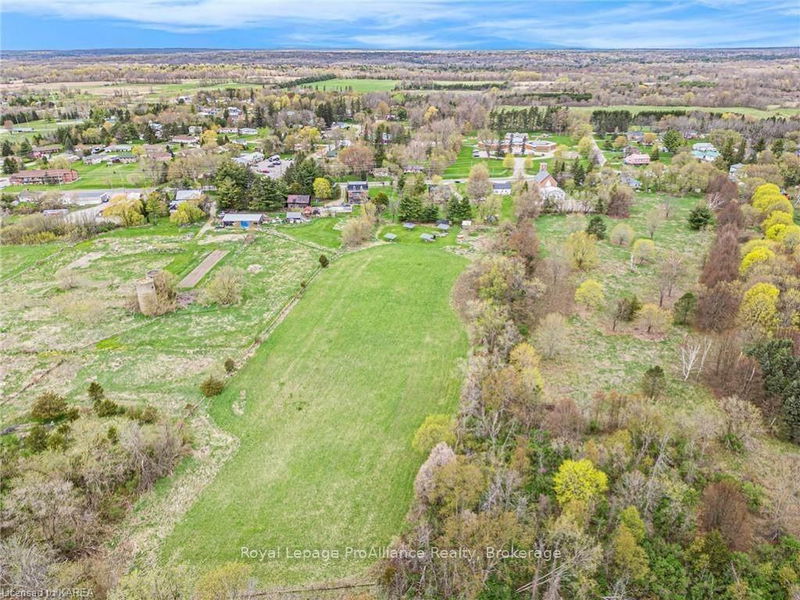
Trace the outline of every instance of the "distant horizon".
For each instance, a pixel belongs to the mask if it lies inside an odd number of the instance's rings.
[[[6,54],[20,54],[38,52],[63,53],[96,53],[157,52],[161,51],[174,52],[321,52],[347,53],[351,52],[368,53],[447,53],[468,52],[475,53],[504,52],[511,53],[540,51],[545,52],[605,52],[609,51],[622,52],[707,51],[757,50],[762,51],[799,49],[795,45],[776,46],[750,46],[730,47],[726,46],[710,47],[644,47],[640,48],[618,47],[598,48],[576,47],[550,47],[506,48],[417,48],[305,47],[204,47],[158,46],[90,48],[37,48],[3,49]]]
[[[141,49],[294,50],[406,50],[410,51],[579,49],[583,50],[760,48],[795,47],[800,43],[800,7],[797,0],[593,0],[541,1],[535,7],[515,0],[309,0],[294,5],[276,0],[149,0],[137,4],[124,0],[87,0],[81,4],[65,0],[3,0],[0,28],[5,51]]]

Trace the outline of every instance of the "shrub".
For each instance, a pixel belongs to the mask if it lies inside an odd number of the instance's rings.
[[[699,206],[692,209],[688,218],[689,228],[696,231],[702,230],[713,224],[714,218],[712,211],[707,206]]]
[[[644,396],[652,400],[656,399],[666,390],[666,378],[662,367],[658,366],[654,366],[647,369],[643,375],[641,382],[641,389]]]
[[[158,412],[156,408],[146,404],[144,407],[132,407],[127,410],[127,415],[129,419],[138,421],[141,424],[152,424],[158,422]]]
[[[767,262],[775,258],[775,253],[767,247],[760,246],[755,248],[747,254],[745,255],[740,264],[739,271],[741,275],[745,275],[754,265]]]
[[[655,304],[647,303],[642,306],[638,316],[642,324],[646,329],[647,333],[663,333],[666,328],[669,321],[669,314],[666,310],[662,309]]]
[[[609,239],[610,239],[611,243],[621,246],[625,246],[630,244],[635,234],[631,226],[626,223],[619,223],[612,228]]]
[[[588,224],[586,228],[586,233],[593,235],[599,240],[605,239],[606,235],[606,225],[604,219],[599,215],[593,215],[590,219]]]
[[[89,398],[94,402],[97,402],[103,398],[104,398],[104,390],[101,384],[93,380],[89,385],[87,390]]]
[[[569,331],[566,319],[564,316],[558,313],[548,313],[541,321],[535,333],[536,345],[537,350],[546,358],[552,358],[563,352],[567,344],[567,338]]]
[[[417,451],[421,453],[427,453],[440,442],[444,442],[451,446],[455,445],[456,437],[454,431],[454,423],[450,416],[442,414],[428,415],[415,434],[412,443],[412,447]]]
[[[42,422],[52,422],[64,419],[75,420],[78,416],[78,412],[76,408],[70,409],[65,398],[52,392],[45,392],[36,398],[31,408],[30,415],[31,419]]]
[[[788,212],[780,211],[777,210],[770,213],[768,217],[763,221],[761,226],[763,231],[767,232],[771,228],[776,225],[780,224],[786,226],[794,225],[792,214]]]
[[[637,264],[642,264],[651,261],[655,254],[655,243],[651,240],[642,238],[636,240],[632,246],[631,255],[631,262]]]
[[[93,403],[93,408],[97,416],[103,418],[123,414],[126,412],[124,408],[112,401],[105,398],[100,398]]]
[[[566,247],[570,257],[573,266],[580,270],[588,270],[596,266],[598,259],[596,244],[594,237],[582,231],[578,231],[569,235],[566,241]]]
[[[224,367],[225,371],[229,374],[234,372],[236,368],[235,361],[231,358],[227,358],[224,362]]]
[[[575,293],[575,301],[579,304],[593,310],[598,308],[604,304],[605,300],[604,290],[602,284],[592,279],[588,279],[579,285]]]
[[[203,212],[195,203],[189,202],[182,202],[170,216],[169,221],[180,226],[187,225],[201,220],[206,216]]]
[[[204,291],[204,298],[207,303],[214,303],[226,306],[236,304],[241,301],[244,284],[244,277],[241,270],[231,267],[222,267],[207,285]]]
[[[678,299],[673,307],[673,324],[678,325],[688,325],[692,322],[697,304],[697,298],[692,292],[687,292]]]
[[[319,256],[319,263],[322,269],[323,268],[327,268],[329,265],[329,260],[327,256],[323,254]]]
[[[612,330],[615,330],[618,321],[628,322],[632,322],[642,307],[641,303],[635,295],[629,298],[622,298],[618,299],[614,309]]]
[[[206,397],[212,397],[221,394],[224,388],[224,383],[223,381],[212,376],[208,376],[201,384],[200,389],[202,394]]]

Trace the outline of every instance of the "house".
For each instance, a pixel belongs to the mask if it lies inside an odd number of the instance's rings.
[[[310,207],[311,201],[310,195],[305,195],[291,194],[287,196],[287,208],[291,209],[300,210]]]
[[[309,220],[303,216],[301,212],[296,212],[287,212],[285,219],[287,223],[304,223]]]
[[[105,150],[108,152],[131,152],[133,148],[131,144],[113,144],[106,147]]]
[[[548,168],[546,163],[542,162],[537,173],[534,177],[534,182],[540,190],[551,188],[558,188],[558,181],[548,172]]]
[[[125,152],[110,157],[108,162],[115,163],[128,164],[133,163],[138,161],[138,157],[130,152]]]
[[[425,242],[432,242],[436,239],[434,235],[428,233],[424,233],[420,235],[420,239],[421,239]]]
[[[511,187],[511,182],[492,182],[492,189],[494,194],[503,195],[510,195],[512,186]]]
[[[171,142],[181,144],[196,144],[199,142],[199,138],[197,136],[187,135],[176,135],[171,138]]]
[[[241,135],[257,135],[259,131],[255,128],[250,128],[244,127],[246,128],[239,128],[238,133]]]
[[[353,182],[348,182],[346,190],[347,201],[351,203],[360,203],[368,198],[369,192],[368,183],[365,181],[357,181]]]
[[[628,140],[634,142],[640,143],[644,141],[644,132],[640,131],[630,131],[625,134]]]
[[[51,156],[60,152],[61,152],[61,146],[56,144],[52,144],[54,145],[38,146],[33,148],[30,154],[32,158],[40,158],[44,156]]]
[[[229,213],[222,216],[222,223],[225,227],[237,225],[242,228],[248,228],[252,225],[255,225],[263,223],[265,218],[263,214],[257,213]]]
[[[12,174],[10,178],[12,185],[43,184],[48,185],[69,183],[78,180],[78,172],[72,169],[44,169],[42,170],[25,170]]]
[[[85,155],[82,159],[82,163],[89,165],[96,165],[110,160],[111,156],[103,151],[102,153]]]
[[[177,209],[178,206],[183,203],[189,201],[193,201],[198,202],[202,200],[203,194],[201,190],[177,190],[174,199],[169,204],[169,211],[171,212]]]
[[[384,239],[390,242],[394,241],[397,239],[397,235],[392,233],[386,233],[383,237],[385,238]]]
[[[639,180],[629,175],[625,174],[620,174],[620,182],[634,189],[640,189],[642,184]]]
[[[222,127],[217,130],[218,135],[219,134],[231,134],[235,135],[239,133],[239,132],[238,128],[234,127]]]
[[[111,193],[107,191],[91,190],[85,190],[81,191],[73,191],[65,193],[60,199],[63,204],[81,205],[95,205],[108,202],[111,196]]]
[[[692,155],[697,159],[706,162],[712,162],[721,155],[713,144],[700,142],[702,143],[696,143],[692,145]]]
[[[628,165],[646,165],[650,163],[650,156],[646,154],[638,153],[634,153],[627,156],[623,159],[623,162]]]

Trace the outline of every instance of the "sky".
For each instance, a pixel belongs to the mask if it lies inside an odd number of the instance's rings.
[[[132,48],[327,49],[524,49],[547,48],[684,48],[800,46],[800,0],[22,0],[0,0],[0,50]]]

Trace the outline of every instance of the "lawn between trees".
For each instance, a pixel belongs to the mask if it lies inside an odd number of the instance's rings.
[[[414,433],[428,414],[453,412],[458,400],[461,375],[460,361],[467,353],[467,337],[450,304],[450,289],[467,260],[431,246],[387,244],[346,255],[318,275],[301,300],[209,408],[218,425],[241,440],[237,454],[225,464],[166,541],[161,557],[210,568],[231,561],[249,561],[241,556],[241,547],[309,549],[385,546],[400,529],[412,495],[412,482],[424,457],[410,447]],[[329,562],[294,560],[283,557],[264,562],[252,561],[262,584],[317,581],[357,574],[373,562],[368,559]]]

